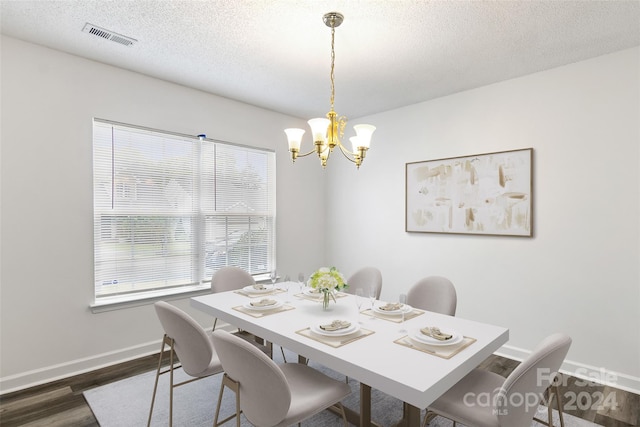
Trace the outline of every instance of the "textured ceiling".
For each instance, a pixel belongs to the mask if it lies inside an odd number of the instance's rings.
[[[125,0],[37,1],[1,0],[1,32],[6,35],[276,111],[304,118],[323,116],[329,109],[330,30],[322,22],[323,13],[335,10],[345,14],[345,21],[336,31],[336,112],[354,118],[391,109],[640,45],[640,1],[473,1],[363,0],[229,0],[193,1],[180,0],[136,1]],[[86,22],[138,40],[129,47],[82,32]]]

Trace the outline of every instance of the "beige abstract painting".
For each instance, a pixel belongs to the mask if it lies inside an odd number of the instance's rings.
[[[532,237],[532,162],[533,148],[515,150],[416,162],[406,163],[406,216],[405,229],[409,232],[450,233],[516,236]]]

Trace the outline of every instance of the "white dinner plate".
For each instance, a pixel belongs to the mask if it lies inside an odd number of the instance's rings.
[[[420,343],[426,344],[434,346],[445,346],[457,344],[461,342],[464,337],[460,334],[455,331],[449,330],[441,330],[442,333],[450,334],[453,336],[451,339],[444,341],[438,340],[422,333],[419,328],[414,330],[410,334],[410,338]]]
[[[273,285],[264,285],[264,289],[257,289],[252,286],[254,285],[249,285],[251,286],[246,286],[242,288],[245,292],[249,293],[258,294],[262,294],[270,292],[274,290],[275,286]]]
[[[402,309],[394,310],[383,310],[379,307],[383,307],[388,303],[383,303],[385,304],[374,305],[373,310],[375,312],[380,314],[389,315],[398,315],[404,313],[408,313],[412,311],[412,307],[407,304],[402,304],[404,305],[400,308]]]
[[[343,336],[351,334],[356,332],[361,328],[357,322],[351,322],[351,325],[349,327],[335,331],[324,331],[320,326],[329,322],[323,322],[310,327],[311,332],[321,335],[326,336]]]
[[[303,294],[311,296],[317,297],[321,296],[322,292],[321,291],[314,288],[305,288],[303,292]]]
[[[276,300],[274,304],[266,306],[254,306],[249,302],[244,304],[243,307],[250,310],[261,311],[266,311],[278,308],[282,306],[284,302]]]

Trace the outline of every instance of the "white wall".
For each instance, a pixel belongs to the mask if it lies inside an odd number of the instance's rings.
[[[621,373],[615,381],[619,386],[640,389],[640,51],[636,48],[360,119],[378,126],[366,161],[360,170],[334,159],[326,188],[329,196],[327,261],[349,274],[365,265],[379,266],[383,274],[382,298],[394,299],[424,275],[445,275],[458,287],[458,316],[508,326],[511,338],[503,353],[523,358],[546,334],[562,330],[574,338],[565,368],[575,371],[584,366]],[[529,147],[534,148],[534,238],[408,233],[404,231],[405,163]]]
[[[323,255],[323,202],[316,194],[323,194],[323,174],[319,168],[293,166],[288,159],[284,127],[305,125],[300,120],[52,50],[2,36],[2,58],[1,177],[2,217],[0,385],[3,391],[158,350],[162,332],[151,305],[94,314],[88,308],[93,301],[92,118],[96,117],[193,135],[204,133],[210,138],[277,149],[277,229],[278,265],[281,272],[311,271]],[[205,324],[213,321],[188,307],[188,300],[175,301]]]

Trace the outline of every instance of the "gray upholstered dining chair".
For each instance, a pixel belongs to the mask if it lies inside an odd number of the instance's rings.
[[[372,287],[375,289],[376,300],[380,298],[382,283],[382,276],[380,271],[374,267],[365,267],[352,274],[347,280],[348,287],[345,291],[354,295],[357,288],[362,288],[366,291]]]
[[[240,427],[240,412],[244,413],[245,417],[256,427],[283,427],[298,423],[329,407],[336,407],[341,413],[345,427],[347,426],[346,414],[340,401],[349,395],[351,391],[349,386],[328,376],[304,364],[292,363],[278,364],[247,342],[223,330],[213,331],[213,342],[225,372],[220,392],[214,423],[214,427],[218,427],[219,407],[225,387],[236,391],[236,414],[226,419],[236,417],[236,425]]]
[[[507,378],[483,369],[475,369],[435,401],[428,409],[425,423],[431,412],[441,415],[454,421],[454,427],[458,421],[468,427],[517,427],[530,426],[538,408],[543,392],[552,385],[555,376],[566,356],[572,341],[566,334],[556,333],[545,338],[527,358],[517,366]]]
[[[162,341],[148,421],[148,427],[151,423],[160,374],[170,373],[169,426],[172,426],[173,412],[173,391],[176,387],[222,372],[222,366],[214,347],[211,337],[211,332],[207,333],[193,318],[183,311],[163,301],[154,303],[155,310],[165,332]],[[192,378],[178,383],[174,383],[174,370],[180,367]],[[162,362],[167,346],[169,347],[169,355],[170,361],[168,369],[162,370]],[[179,365],[174,358],[175,354],[178,358]]]
[[[407,304],[413,307],[433,312],[454,316],[456,311],[457,303],[457,294],[454,285],[449,279],[439,276],[429,276],[418,281],[410,288],[407,294]]]
[[[216,271],[213,275],[211,281],[211,293],[217,293],[241,289],[246,286],[256,285],[255,279],[247,272],[241,268],[233,266],[225,266]],[[213,329],[215,330],[217,318],[214,321]]]
[[[217,293],[241,289],[247,286],[251,286],[256,284],[255,279],[246,271],[241,268],[234,266],[225,266],[216,271],[212,277],[211,282],[211,293]],[[273,347],[272,343],[267,342],[261,338],[242,330],[238,330],[236,334],[249,341],[271,357],[272,355]],[[215,330],[218,318],[215,318],[213,326],[213,330]],[[284,358],[284,351],[281,349],[283,356]]]

